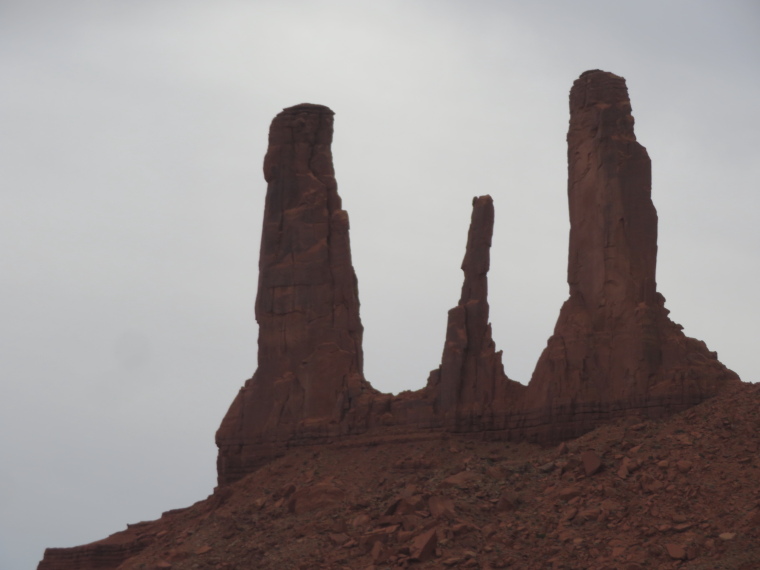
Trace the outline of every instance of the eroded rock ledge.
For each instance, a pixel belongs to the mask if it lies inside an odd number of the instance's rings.
[[[569,296],[527,387],[507,378],[490,330],[487,280],[494,212],[491,196],[475,197],[463,268],[464,282],[459,303],[450,310],[441,365],[432,371],[424,389],[395,396],[378,392],[363,378],[362,335],[356,277],[351,260],[348,217],[338,196],[331,156],[333,113],[325,106],[303,104],[283,110],[272,122],[263,173],[268,184],[262,236],[256,318],[259,325],[258,368],[236,396],[217,433],[219,486],[223,488],[296,446],[332,442],[348,447],[376,442],[442,437],[447,432],[467,433],[486,439],[548,443],[576,437],[612,419],[628,415],[655,419],[697,404],[737,379],[702,342],[685,336],[680,326],[672,322],[656,287],[657,215],[651,199],[651,173],[648,153],[636,140],[625,80],[611,73],[596,70],[584,72],[571,88],[568,142],[568,197],[571,223],[568,268]],[[112,568],[145,546],[138,535],[129,540],[65,549],[48,549],[38,569]]]

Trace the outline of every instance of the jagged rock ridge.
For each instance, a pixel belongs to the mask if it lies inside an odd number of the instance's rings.
[[[657,215],[651,200],[650,162],[645,149],[636,141],[625,79],[613,74],[596,70],[582,74],[571,90],[568,141],[568,194],[571,227],[568,269],[569,297],[527,387],[508,379],[490,332],[487,279],[494,214],[491,196],[475,197],[463,268],[464,282],[459,303],[450,312],[441,366],[432,372],[424,389],[394,396],[377,392],[362,376],[362,335],[356,277],[351,262],[347,216],[338,197],[330,150],[333,112],[324,106],[304,104],[283,110],[272,122],[264,172],[268,184],[262,238],[256,317],[260,327],[257,371],[236,396],[217,433],[220,490],[285,453],[290,447],[338,441],[344,446],[442,437],[447,432],[462,432],[493,440],[524,440],[546,443],[578,436],[616,417],[630,414],[650,419],[678,411],[712,396],[736,378],[702,342],[686,337],[670,319],[656,287]],[[108,551],[106,566],[99,543],[74,549],[48,549],[38,569],[116,568],[115,556],[129,557],[142,547],[137,538]]]

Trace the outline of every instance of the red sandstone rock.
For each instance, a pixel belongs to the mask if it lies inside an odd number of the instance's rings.
[[[436,529],[433,528],[416,537],[413,542],[410,551],[410,559],[422,562],[432,559],[435,555],[435,551],[437,543],[437,538]]]
[[[585,474],[588,478],[598,472],[602,465],[600,457],[595,452],[591,450],[586,450],[581,455],[581,459],[584,469]]]
[[[258,368],[234,400],[217,433],[219,483],[230,483],[282,452],[283,443],[337,434],[341,423],[362,398],[373,391],[363,377],[362,326],[360,319],[356,276],[351,262],[348,216],[342,209],[333,170],[331,148],[334,112],[320,105],[303,104],[283,110],[272,122],[269,137],[269,147],[264,163],[264,177],[268,181],[259,264],[259,282],[255,311],[259,327]],[[351,418],[351,429],[361,423],[362,418]]]
[[[327,481],[295,489],[292,481],[313,481],[313,476],[286,479],[265,487],[281,490],[276,501],[257,493],[235,494],[247,481],[234,484],[292,448],[338,441],[345,455],[370,447],[436,440],[443,430],[481,433],[483,439],[549,442],[580,435],[614,417],[629,414],[653,418],[689,407],[722,390],[735,378],[701,342],[684,336],[680,326],[670,321],[655,282],[657,218],[650,196],[650,164],[645,149],[636,142],[625,80],[607,72],[585,72],[571,90],[571,118],[568,136],[570,225],[569,296],[527,388],[508,380],[490,334],[487,284],[494,207],[489,196],[475,198],[463,269],[464,283],[459,304],[450,313],[441,366],[431,373],[426,389],[394,396],[378,393],[362,377],[362,335],[356,279],[351,263],[347,213],[341,209],[331,160],[332,112],[324,106],[300,105],[285,110],[273,120],[264,171],[268,186],[262,236],[256,316],[260,329],[257,371],[234,400],[217,433],[220,491],[198,508],[199,521],[237,496],[247,517],[266,517],[265,528],[281,517],[309,517],[346,504],[344,490]],[[562,525],[593,520],[616,522],[612,529],[627,530],[614,485],[597,486],[592,482],[615,475],[602,470],[597,476],[551,493],[552,487],[533,487],[532,493],[490,488],[492,480],[479,480],[477,497],[489,497],[476,512],[534,509],[536,523],[524,521],[530,528],[500,528],[501,542],[514,542],[513,552],[544,549],[536,540],[551,531],[560,542],[572,541],[575,549],[588,548],[582,537]],[[47,549],[39,570],[114,569],[132,558],[155,564],[157,554],[184,542],[190,535],[131,529],[81,548]],[[682,505],[699,495],[699,488],[679,481],[703,472],[693,468],[696,450],[686,459],[657,457],[658,463],[642,468],[636,460],[624,461],[625,477],[620,485],[636,484],[624,502],[635,500],[642,492],[655,495],[652,511],[673,492]],[[394,514],[374,519],[365,514],[350,517],[356,530],[374,520],[383,527],[366,535],[409,539],[427,513],[396,515],[419,507],[425,494],[414,489],[393,507]],[[381,460],[399,471],[435,470],[451,461],[429,449],[432,459],[414,452]],[[438,536],[433,528],[396,552],[396,563],[434,556]],[[665,437],[664,443],[689,448],[715,435],[711,432],[693,433]],[[571,503],[574,514],[550,530],[543,521],[556,511],[555,499]],[[430,499],[429,507],[444,525],[454,505]],[[642,518],[637,523],[649,533],[672,531],[671,525]],[[646,438],[646,422],[626,429],[626,437]],[[559,475],[595,468],[563,461]],[[472,495],[473,481],[463,475],[464,484],[454,483],[456,493]],[[723,422],[715,429],[732,431],[722,439],[734,438],[741,422]],[[226,541],[240,530],[223,525],[213,531]],[[749,469],[756,450],[743,449],[740,464]],[[507,468],[481,464],[477,473],[502,472]],[[550,468],[538,470],[537,480],[558,476]],[[340,550],[354,549],[358,536],[347,541]],[[469,566],[479,562],[461,550]],[[240,560],[262,555],[246,550]],[[745,438],[755,437],[754,427],[746,428]],[[172,517],[154,524],[172,527]],[[512,567],[524,563],[510,554]],[[438,472],[435,485],[450,474]],[[464,449],[461,441],[444,449]],[[716,548],[714,539],[707,539],[706,548]],[[649,551],[664,556],[660,546]],[[463,516],[471,510],[461,503]]]
[[[428,499],[428,507],[431,515],[436,518],[443,517],[450,517],[455,515],[455,506],[453,500],[449,497],[434,495]]]
[[[473,210],[463,265],[464,281],[458,305],[449,311],[446,339],[440,367],[431,372],[428,382],[428,389],[435,394],[435,405],[436,423],[442,422],[449,427],[467,430],[489,428],[494,414],[515,407],[515,400],[525,387],[508,379],[503,369],[502,352],[495,350],[489,317],[487,272],[490,266],[490,251],[494,222],[494,210],[492,198],[486,195],[473,198]]]
[[[667,552],[670,558],[677,560],[686,560],[686,549],[681,544],[671,543],[667,543],[666,548]]]
[[[301,489],[292,494],[288,503],[288,509],[291,513],[300,514],[333,506],[345,497],[344,491],[340,488],[328,481],[324,481]]]
[[[415,430],[441,427],[455,431],[485,431],[493,439],[527,439],[545,442],[577,436],[616,416],[634,413],[652,418],[685,408],[713,395],[727,380],[736,379],[701,342],[688,338],[668,319],[663,297],[656,291],[657,216],[650,195],[650,163],[645,149],[636,140],[625,81],[609,72],[585,72],[572,86],[568,140],[569,173],[568,190],[571,223],[568,274],[570,295],[527,388],[508,379],[490,333],[487,279],[494,214],[491,196],[475,197],[464,262],[464,281],[459,304],[450,311],[441,367],[431,373],[426,389],[393,397],[377,393],[362,377],[361,327],[355,277],[350,261],[347,215],[340,207],[331,161],[332,112],[323,106],[303,105],[284,110],[273,122],[264,170],[268,184],[256,311],[259,326],[259,368],[237,396],[217,433],[219,483],[231,482],[284,452],[286,448],[394,426]]]
[[[691,461],[682,460],[677,462],[676,466],[679,472],[684,473],[688,473],[691,469],[693,465]]]
[[[495,506],[495,507],[498,512],[503,512],[515,510],[519,505],[521,501],[520,497],[515,492],[511,491],[506,491],[501,494]]]
[[[464,489],[472,487],[481,477],[478,474],[471,471],[462,471],[445,478],[439,485],[440,488],[456,487]]]
[[[568,193],[571,225],[568,270],[570,297],[563,305],[555,330],[536,366],[526,397],[526,408],[536,410],[540,423],[545,423],[542,435],[534,434],[537,439],[561,439],[579,434],[612,417],[633,412],[655,417],[691,406],[715,394],[727,380],[737,379],[702,342],[686,337],[679,326],[669,320],[663,297],[656,290],[657,214],[651,199],[651,166],[646,150],[636,141],[629,97],[624,78],[598,70],[585,72],[574,84],[570,94],[570,125],[568,135]]]

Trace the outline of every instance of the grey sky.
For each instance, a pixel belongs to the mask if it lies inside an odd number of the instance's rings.
[[[261,170],[270,120],[281,108],[302,102],[326,104],[336,112],[334,154],[338,185],[352,224],[351,237],[365,328],[366,377],[384,392],[420,388],[440,361],[447,310],[458,300],[471,197],[489,192],[495,199],[496,220],[490,287],[494,337],[510,377],[526,383],[566,297],[567,208],[566,165],[567,96],[573,80],[587,69],[600,68],[627,77],[639,140],[653,160],[653,197],[660,216],[658,284],[673,318],[749,382],[760,377],[757,284],[760,279],[759,165],[760,9],[756,1],[520,2],[357,2],[1,0],[0,5],[0,112],[1,312],[0,351],[0,569],[34,568],[45,547],[85,543],[205,497],[215,485],[214,432],[235,393],[256,367],[256,333],[253,310],[264,185]]]

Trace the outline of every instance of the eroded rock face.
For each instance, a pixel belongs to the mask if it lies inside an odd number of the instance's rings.
[[[258,367],[234,400],[217,433],[219,482],[229,482],[257,467],[286,440],[317,438],[337,433],[348,411],[364,393],[373,391],[362,375],[362,325],[360,320],[357,281],[351,261],[348,215],[341,207],[332,162],[333,111],[324,106],[303,104],[283,110],[271,123],[269,138],[269,147],[264,163],[264,176],[268,183],[261,242],[258,292],[254,309],[259,326]]]
[[[651,165],[646,149],[636,141],[629,98],[624,78],[597,70],[585,72],[574,84],[570,96],[570,125],[568,135],[568,194],[571,224],[568,269],[570,296],[562,308],[555,330],[538,362],[529,387],[526,407],[551,420],[538,430],[537,439],[560,439],[580,434],[608,418],[623,412],[638,412],[650,417],[682,409],[715,394],[725,380],[736,378],[702,342],[684,336],[680,326],[669,320],[663,297],[656,290],[657,214],[651,199]]]

